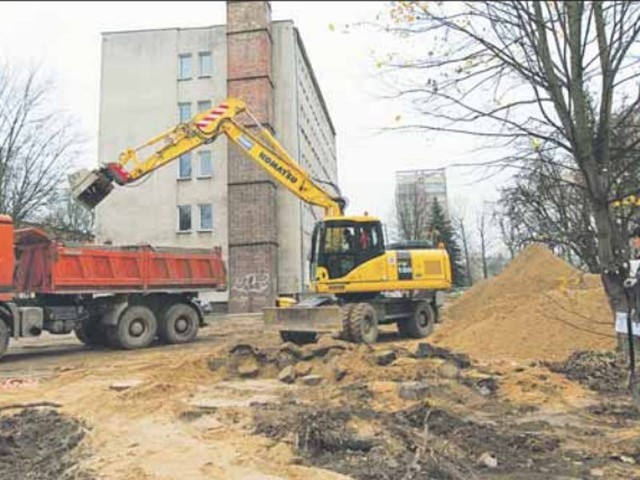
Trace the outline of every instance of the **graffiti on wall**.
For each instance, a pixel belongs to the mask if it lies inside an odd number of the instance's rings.
[[[270,284],[270,273],[260,273],[258,274],[252,273],[237,278],[233,281],[232,290],[237,294],[242,296],[252,294],[263,294],[267,292]]]

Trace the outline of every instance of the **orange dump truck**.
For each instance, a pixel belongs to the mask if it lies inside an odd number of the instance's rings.
[[[57,242],[41,230],[33,228],[16,230],[10,217],[0,214],[0,356],[6,351],[10,338],[38,336],[43,330],[55,334],[75,333],[83,343],[129,349],[146,347],[157,338],[164,343],[184,343],[193,340],[203,322],[203,313],[197,300],[200,291],[226,291],[226,270],[220,248],[200,249],[155,248],[150,246],[119,247],[86,245],[78,246]]]

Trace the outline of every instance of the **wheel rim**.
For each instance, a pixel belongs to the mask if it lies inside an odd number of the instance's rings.
[[[141,319],[134,319],[136,320],[132,321],[129,327],[129,334],[134,337],[138,337],[142,336],[145,332],[146,331],[146,327],[145,322]]]
[[[425,312],[421,312],[419,316],[419,325],[421,328],[425,328],[428,327],[429,323],[428,317],[426,313]]]
[[[177,334],[184,334],[188,332],[190,323],[188,319],[185,317],[180,317],[176,320],[174,328]]]

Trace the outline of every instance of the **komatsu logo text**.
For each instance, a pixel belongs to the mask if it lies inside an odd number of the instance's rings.
[[[299,179],[288,169],[279,165],[277,161],[273,159],[263,152],[259,152],[259,157],[266,163],[279,173],[282,176],[292,183],[296,183]]]

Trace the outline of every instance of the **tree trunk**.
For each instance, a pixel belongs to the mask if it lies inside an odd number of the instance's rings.
[[[473,284],[471,268],[468,249],[466,234],[464,227],[464,222],[460,220],[460,229],[462,238],[463,248],[465,259],[465,264],[467,276],[467,280],[468,286],[472,286]]]
[[[616,312],[628,313],[629,307],[623,284],[628,275],[628,269],[625,264],[626,259],[622,258],[624,249],[616,245],[620,242],[610,221],[608,209],[605,205],[594,202],[594,216],[598,238],[599,255],[602,266],[601,276],[604,289],[607,295],[614,320]],[[628,352],[628,339],[626,335],[617,334],[618,349],[624,352]],[[638,340],[634,338],[636,346]]]

